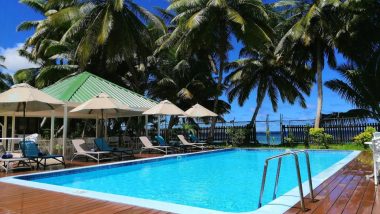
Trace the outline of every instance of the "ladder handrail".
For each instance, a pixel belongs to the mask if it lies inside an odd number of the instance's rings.
[[[306,211],[304,201],[303,192],[302,181],[300,172],[299,161],[297,153],[305,153],[307,165],[310,193],[313,202],[314,200],[313,187],[311,178],[311,174],[309,156],[308,152],[305,150],[299,150],[295,151],[291,151],[278,155],[273,156],[266,159],[265,161],[263,174],[261,187],[259,200],[258,207],[260,208],[262,205],[262,199],[264,191],[266,179],[267,169],[270,161],[274,159],[279,159],[277,167],[276,178],[273,196],[273,200],[274,198],[275,200],[278,186],[278,180],[279,178],[282,159],[282,157],[289,156],[293,156],[295,161],[297,177],[298,187],[299,187],[300,199],[302,211]]]

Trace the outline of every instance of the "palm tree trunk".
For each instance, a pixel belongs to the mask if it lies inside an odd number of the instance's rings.
[[[317,106],[316,116],[314,126],[314,128],[319,128],[320,126],[321,115],[322,111],[323,97],[323,89],[322,70],[322,59],[323,55],[321,53],[320,47],[320,43],[318,43],[317,46],[317,52],[316,61],[317,59],[316,67],[316,71],[317,79],[316,77],[318,91]]]
[[[257,133],[256,126],[256,119],[260,108],[261,108],[264,98],[265,97],[261,98],[263,99],[257,100],[257,104],[251,119],[249,126],[250,128],[254,128],[255,132],[253,133]],[[255,143],[258,143],[257,137],[255,137]]]
[[[217,81],[217,93],[216,93],[214,102],[213,111],[218,114],[219,114],[218,109],[219,100],[219,96],[221,95],[223,83],[223,74],[227,60],[228,60],[227,55],[226,55],[228,51],[228,32],[225,30],[227,29],[226,25],[225,20],[221,20],[220,26],[219,24],[221,35],[220,33],[219,47],[217,52],[219,60],[218,80]],[[214,132],[217,120],[217,117],[213,117],[211,125],[211,127],[209,135],[209,139],[212,139],[214,135]],[[215,67],[212,69],[216,70],[215,63],[212,63],[214,64],[210,64]],[[212,62],[214,62],[213,59]]]
[[[223,73],[224,67],[224,62],[222,62],[221,61],[220,66],[218,73],[217,90],[217,94],[215,95],[214,102],[213,111],[218,114],[219,95],[219,94],[222,88]],[[210,131],[208,138],[211,139],[213,138],[215,128],[217,120],[217,117],[213,117],[212,120]]]
[[[257,105],[254,112],[250,122],[250,125],[255,125],[257,116],[260,108],[261,108],[262,104],[264,99],[263,98],[257,101]]]

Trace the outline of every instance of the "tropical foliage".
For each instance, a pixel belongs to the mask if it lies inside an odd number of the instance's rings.
[[[287,22],[294,23],[289,30],[280,41],[276,49],[276,53],[278,53],[285,58],[290,58],[294,65],[309,65],[314,73],[315,72],[318,91],[317,110],[314,127],[318,128],[319,127],[322,110],[323,96],[323,88],[322,73],[325,63],[325,57],[330,67],[335,68],[337,63],[335,57],[335,36],[339,22],[336,18],[339,13],[340,0],[332,0],[326,1],[322,0],[306,1],[283,0],[278,2],[277,5],[281,8],[285,7],[285,11],[290,10]]]
[[[309,134],[311,142],[319,146],[323,146],[326,149],[328,149],[328,144],[330,144],[332,142],[333,138],[333,136],[329,134],[325,133],[325,132],[324,128],[312,128],[309,130]]]
[[[2,72],[1,71],[2,68],[6,68],[3,64],[4,60],[5,62],[5,57],[0,55],[0,92],[1,92],[7,89],[13,84],[13,80],[11,75],[7,74],[6,74]]]
[[[327,86],[355,105],[359,111],[376,118],[380,116],[378,86],[380,34],[380,2],[375,0],[279,0],[268,5],[260,0],[170,0],[168,7],[150,11],[130,0],[19,0],[43,16],[41,20],[25,21],[19,25],[18,31],[33,30],[33,34],[28,38],[19,54],[40,66],[36,68],[26,68],[16,72],[13,78],[17,82],[27,82],[37,87],[45,87],[70,74],[87,70],[124,87],[158,100],[168,99],[185,109],[194,104],[199,103],[222,115],[230,110],[230,104],[221,98],[226,92],[229,103],[236,99],[240,105],[244,105],[250,96],[255,95],[254,112],[250,121],[254,124],[264,99],[268,97],[275,112],[280,102],[286,102],[306,107],[305,99],[315,82],[318,89],[317,111],[314,126],[319,127],[323,100],[323,72],[325,65],[336,68],[343,78],[326,82]],[[347,58],[347,65],[337,65],[335,56],[338,51]],[[11,78],[1,74],[0,89],[4,89],[9,85]],[[239,59],[231,61],[229,56],[232,50],[240,52]],[[170,124],[174,124],[179,118],[172,118]],[[216,118],[212,124],[214,128]]]
[[[376,119],[380,122],[380,105],[379,107],[380,99],[380,85],[378,84],[380,80],[380,52],[371,57],[373,58],[365,65],[356,66],[352,64],[348,64],[340,66],[337,70],[341,75],[344,79],[337,79],[328,81],[325,83],[327,87],[339,94],[341,97],[345,99],[351,103],[363,112],[367,117],[371,117]]]
[[[355,144],[363,147],[366,145],[363,143],[367,142],[371,142],[373,137],[373,135],[376,131],[376,129],[372,127],[366,127],[366,129],[364,131],[353,138]]]

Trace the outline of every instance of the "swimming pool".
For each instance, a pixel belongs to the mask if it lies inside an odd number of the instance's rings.
[[[124,203],[172,212],[181,213],[207,213],[230,212],[236,213],[258,211],[264,211],[269,207],[272,213],[285,211],[290,205],[286,203],[296,203],[299,199],[299,194],[296,190],[297,184],[295,173],[294,160],[290,157],[283,158],[277,199],[272,201],[272,197],[276,167],[276,160],[269,167],[263,203],[267,205],[257,210],[263,167],[265,159],[285,152],[284,150],[250,149],[228,149],[223,150],[183,155],[176,155],[160,158],[124,162],[74,169],[61,170],[0,179],[0,181],[88,197]],[[359,154],[359,152],[349,151],[316,150],[309,152],[314,188]],[[307,181],[306,167],[303,154],[299,154],[303,182]],[[305,196],[308,192],[307,185],[304,185]],[[272,204],[277,204],[275,208]]]

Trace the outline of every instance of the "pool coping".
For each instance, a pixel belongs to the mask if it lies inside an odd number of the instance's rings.
[[[153,209],[176,213],[222,214],[233,213],[242,213],[240,214],[253,213],[257,214],[266,213],[283,213],[296,204],[300,200],[297,186],[283,195],[254,211],[242,212],[227,212],[172,203],[155,200],[138,198],[107,193],[95,192],[97,191],[84,190],[68,187],[64,187],[56,185],[40,183],[27,180],[17,179],[18,178],[38,175],[42,176],[46,174],[58,174],[77,170],[82,171],[86,171],[86,169],[105,168],[115,165],[131,165],[139,163],[143,163],[159,161],[163,159],[167,159],[178,158],[184,156],[192,156],[202,154],[213,153],[231,150],[240,150],[238,149],[229,148],[225,149],[222,149],[196,152],[188,154],[174,154],[157,157],[133,160],[117,162],[91,166],[70,168],[52,171],[32,173],[27,175],[20,175],[1,178],[0,182],[24,186],[27,187],[34,188],[63,193],[71,195],[90,198],[100,200],[131,205]],[[314,189],[354,159],[361,153],[358,151],[348,150],[349,154],[344,158],[318,174],[312,177],[313,185]],[[241,150],[282,150],[287,151],[286,149],[276,148],[250,148]],[[303,189],[304,195],[311,193],[306,180],[303,184]],[[314,150],[317,151],[340,151],[338,150]]]

